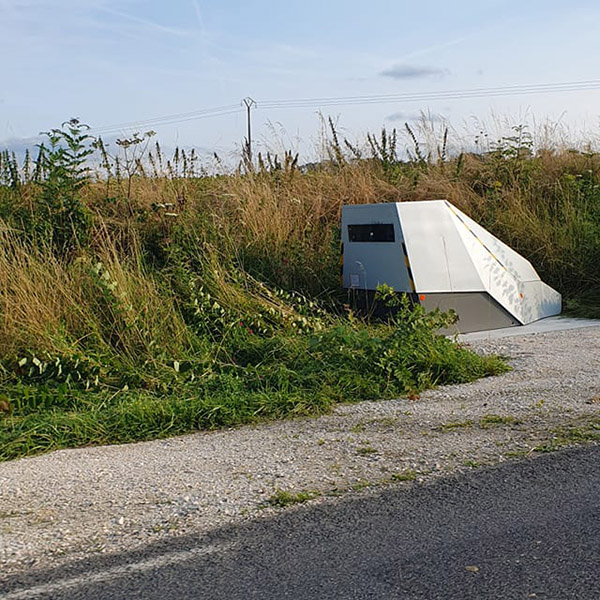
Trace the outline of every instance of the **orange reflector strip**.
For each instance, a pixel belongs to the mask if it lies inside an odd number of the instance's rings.
[[[426,295],[425,294],[421,294],[419,297],[420,302],[421,301],[424,301],[426,299]]]

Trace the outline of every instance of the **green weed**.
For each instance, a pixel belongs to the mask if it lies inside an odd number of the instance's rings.
[[[268,504],[280,508],[284,508],[291,505],[304,503],[317,497],[321,494],[315,491],[303,491],[294,493],[283,490],[276,490],[270,497],[268,500]]]
[[[561,426],[554,429],[550,438],[545,442],[534,448],[535,452],[552,452],[568,446],[580,444],[592,443],[596,443],[600,442],[600,418],[594,417],[593,418],[581,419],[572,423]]]
[[[360,455],[364,456],[377,453],[377,450],[371,446],[370,445],[366,445],[366,446],[357,447],[356,452],[359,456]]]
[[[405,470],[405,471],[392,474],[391,479],[393,481],[399,482],[404,481],[412,481],[416,480],[417,476],[417,472],[413,470]]]
[[[444,433],[449,432],[455,431],[460,429],[471,428],[474,426],[474,422],[471,420],[465,420],[467,421],[455,422],[451,422],[445,423],[439,426],[439,430]]]
[[[480,427],[487,428],[496,426],[501,425],[516,425],[522,422],[518,419],[509,415],[506,416],[493,414],[485,414],[479,421]]]

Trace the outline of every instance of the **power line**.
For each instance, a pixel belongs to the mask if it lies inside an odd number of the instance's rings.
[[[91,128],[89,133],[99,134],[116,133],[126,129],[145,129],[160,125],[172,124],[194,120],[234,114],[242,111],[241,107],[236,104],[218,107],[205,109],[184,113],[163,116],[150,119],[126,122],[122,123]]]
[[[464,99],[482,97],[493,97],[596,90],[600,89],[600,80],[583,80],[585,81],[532,84],[478,88],[433,91],[429,92],[374,95],[304,98],[260,101],[257,107],[263,110],[273,109],[324,108],[329,106],[383,104],[402,102],[414,102]],[[223,106],[147,119],[92,128],[90,132],[96,134],[116,133],[126,129],[139,129],[228,115],[242,112],[244,108],[236,104]]]
[[[528,94],[550,93],[595,90],[600,89],[600,80],[591,80],[587,81],[539,84],[535,85],[517,85],[511,86],[428,92],[420,93],[409,93],[360,96],[349,96],[262,101],[258,104],[260,109],[302,108],[366,104],[379,104],[399,102],[458,99],[480,97],[491,97]]]

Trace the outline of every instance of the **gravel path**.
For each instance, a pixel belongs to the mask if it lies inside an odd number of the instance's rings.
[[[506,355],[515,370],[502,376],[425,392],[418,400],[406,399],[338,406],[330,415],[312,419],[298,419],[130,445],[64,450],[38,457],[0,464],[0,562],[3,576],[27,567],[59,565],[96,553],[132,549],[167,536],[194,533],[273,512],[267,501],[276,490],[315,492],[321,495],[314,502],[330,501],[330,496],[405,479],[416,479],[416,484],[449,473],[532,453],[534,448],[551,440],[559,427],[577,426],[580,432],[591,419],[600,419],[600,326],[581,329],[469,343],[475,350]]]

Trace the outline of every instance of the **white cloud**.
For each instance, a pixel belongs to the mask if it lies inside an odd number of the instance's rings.
[[[428,66],[418,66],[403,64],[397,64],[381,72],[381,75],[395,79],[417,79],[435,76],[444,76],[450,72],[446,69]]]
[[[385,117],[386,120],[393,122],[401,121],[405,122],[410,121],[424,121],[432,123],[437,122],[443,122],[444,120],[442,116],[434,113],[426,112],[428,113],[418,112],[395,112]]]

